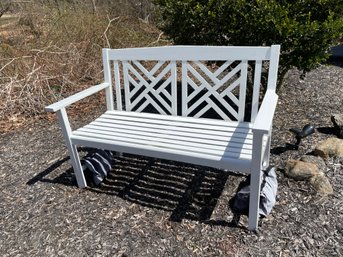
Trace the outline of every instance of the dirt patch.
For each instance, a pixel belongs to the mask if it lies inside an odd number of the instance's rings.
[[[343,159],[326,159],[327,169],[325,173],[333,187],[334,194],[324,198],[317,195],[309,183],[295,181],[285,177],[282,170],[287,159],[297,159],[313,150],[317,142],[333,136],[332,132],[331,113],[343,113],[343,70],[340,66],[324,65],[306,75],[305,80],[299,80],[298,71],[292,71],[287,81],[287,86],[280,96],[273,128],[271,163],[276,165],[279,185],[277,203],[270,215],[261,222],[259,233],[255,234],[246,230],[247,218],[243,217],[237,227],[230,225],[233,215],[228,204],[239,184],[245,177],[238,174],[180,163],[126,155],[116,158],[116,165],[102,188],[80,190],[76,186],[60,131],[55,121],[37,120],[16,131],[3,134],[0,144],[0,184],[2,191],[0,198],[1,217],[0,222],[0,254],[7,256],[206,256],[342,256],[343,228],[341,221],[343,217]],[[301,128],[308,122],[316,127],[316,133],[304,139],[297,151],[286,145],[296,141],[288,128]],[[91,117],[81,112],[72,116],[76,127]]]

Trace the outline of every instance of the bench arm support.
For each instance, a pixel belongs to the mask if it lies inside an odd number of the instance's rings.
[[[100,91],[109,87],[109,83],[103,83],[91,87],[84,90],[80,92],[70,96],[57,102],[45,107],[45,111],[50,112],[55,112],[59,110],[63,109],[72,104],[80,100],[96,93]]]
[[[253,133],[269,134],[270,130],[271,130],[272,122],[277,103],[278,97],[274,90],[267,90],[262,103],[259,111],[252,128]]]

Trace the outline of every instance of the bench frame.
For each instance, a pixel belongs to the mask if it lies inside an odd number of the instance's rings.
[[[270,47],[195,46],[174,46],[143,48],[121,49],[116,50],[110,49],[103,49],[104,83],[91,87],[46,107],[46,111],[57,113],[60,126],[68,149],[78,186],[82,188],[87,186],[76,145],[82,145],[100,148],[105,147],[118,152],[125,152],[154,157],[161,157],[167,159],[184,161],[190,163],[218,168],[229,169],[235,168],[236,171],[243,172],[251,175],[249,213],[249,229],[256,231],[258,227],[260,190],[262,170],[266,169],[269,165],[270,151],[270,140],[272,129],[272,122],[277,103],[278,96],[275,91],[276,87],[278,65],[280,49],[280,45],[274,45]],[[183,66],[187,61],[217,61],[238,60],[247,66],[247,61],[256,60],[254,90],[252,100],[252,119],[248,124],[252,137],[252,151],[248,166],[240,167],[239,163],[234,165],[235,158],[225,163],[220,159],[212,163],[219,165],[214,165],[206,160],[187,158],[183,151],[177,153],[159,152],[156,147],[152,151],[139,149],[129,145],[101,144],[97,141],[87,140],[77,140],[76,132],[72,130],[67,116],[66,107],[78,101],[94,94],[102,90],[106,90],[106,98],[107,110],[110,112],[115,110],[113,87],[116,89],[116,109],[125,114],[126,110],[122,104],[121,93],[122,86],[120,80],[127,75],[119,74],[119,65],[117,61],[151,60],[181,62]],[[262,101],[259,105],[260,74],[263,60],[269,61],[267,89]],[[241,92],[244,97],[239,97],[244,101],[238,103],[239,107],[238,114],[238,122],[225,121],[237,127],[241,124],[246,124],[242,112],[245,102],[245,92]],[[182,113],[181,121],[187,118],[187,103],[183,102]],[[178,121],[176,109],[171,109],[171,119]],[[182,83],[188,84],[184,73],[182,77]],[[242,68],[241,73],[242,77],[247,75]],[[171,69],[172,74],[176,76],[176,69]],[[175,106],[176,100],[170,99]],[[143,118],[145,113],[139,113]],[[183,101],[187,98],[183,94]],[[149,116],[152,120],[155,116]],[[205,123],[208,119],[202,119]],[[112,74],[112,67],[115,68]],[[111,75],[114,74],[114,81]]]

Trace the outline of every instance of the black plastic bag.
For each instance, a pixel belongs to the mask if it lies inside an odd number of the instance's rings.
[[[114,157],[112,152],[107,150],[96,149],[95,151],[85,157],[82,161],[82,165],[85,173],[86,179],[91,179],[91,181],[94,185],[99,186],[112,168]]]
[[[278,187],[277,178],[274,167],[264,171],[263,171],[261,187],[260,195],[259,214],[264,217],[268,215],[271,211],[274,206],[276,201],[277,187]],[[242,187],[236,194],[233,203],[232,209],[234,213],[239,214],[243,214],[248,215],[249,211],[250,187],[250,176],[249,176]]]

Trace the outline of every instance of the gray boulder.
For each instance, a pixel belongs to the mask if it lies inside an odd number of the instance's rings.
[[[304,161],[303,162],[315,164],[319,170],[320,171],[324,173],[326,172],[326,165],[324,160],[320,157],[312,155],[305,155],[300,158],[300,161]]]
[[[343,157],[343,139],[334,138],[330,138],[326,140],[321,142],[315,147],[314,154],[321,157],[325,159],[329,157]]]
[[[331,120],[334,126],[335,130],[336,133],[339,138],[343,138],[343,114],[334,114],[331,116]]]
[[[333,194],[333,189],[327,177],[323,175],[314,175],[310,180],[311,185],[312,185],[317,192],[319,194],[324,195]]]
[[[285,175],[296,180],[307,180],[316,175],[323,175],[323,171],[322,173],[315,164],[297,160],[288,160],[286,164],[285,171]]]

